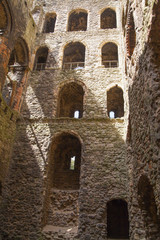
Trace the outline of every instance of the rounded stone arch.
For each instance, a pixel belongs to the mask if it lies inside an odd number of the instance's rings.
[[[102,61],[102,65],[106,66],[105,67],[105,68],[109,68],[118,67],[119,56],[118,51],[118,44],[116,44],[116,43],[112,41],[113,42],[105,42],[102,46],[101,51]]]
[[[63,69],[80,69],[85,67],[85,60],[86,44],[82,43],[84,42],[77,41],[73,41],[75,42],[69,42],[64,45],[63,50]]]
[[[75,81],[66,81],[62,83],[59,87],[57,97],[57,117],[64,117],[77,118],[81,118],[83,117],[84,107],[84,97],[86,92],[85,91],[86,87],[85,86],[82,82],[73,80]]]
[[[14,47],[14,48],[11,53],[10,56],[9,62],[8,65],[13,65],[17,64],[23,66],[28,66],[29,62],[29,49],[27,44],[25,40],[21,37],[19,37],[16,41]]]
[[[49,53],[49,47],[46,45],[45,45],[38,47],[36,50],[34,64],[34,70],[41,71],[41,70],[45,70],[46,65]]]
[[[0,34],[3,35],[3,34],[8,35],[11,33],[12,29],[13,21],[11,11],[11,9],[8,3],[8,1],[4,0],[2,2],[1,0],[0,7]]]
[[[84,95],[84,99],[86,95],[88,90],[87,87],[84,82],[81,81],[76,79],[68,79],[70,80],[66,80],[60,83],[57,87],[54,92],[54,96],[58,99],[59,93],[63,87],[67,84],[75,82],[81,86],[82,87],[85,94]]]
[[[70,134],[76,137],[80,142],[82,146],[82,150],[83,149],[83,145],[84,141],[83,139],[76,131],[72,130],[62,130],[64,131],[59,131],[54,134],[54,136],[52,136],[50,143],[49,150],[49,154],[51,154],[51,152],[52,144],[56,141],[54,140],[62,134],[62,133],[69,134]]]
[[[46,181],[46,187],[43,208],[42,225],[44,226],[49,224],[52,225],[56,225],[57,217],[53,218],[54,213],[53,209],[57,208],[57,203],[52,199],[57,199],[58,203],[59,201],[61,206],[62,204],[63,211],[68,211],[68,207],[74,210],[74,216],[73,221],[78,221],[79,203],[78,199],[79,193],[80,181],[81,159],[83,145],[83,141],[79,134],[72,130],[68,130],[64,129],[55,133],[52,137],[50,141],[49,149],[48,154],[48,163],[46,169],[47,176]],[[71,196],[71,201],[66,201],[66,196],[69,200]],[[70,138],[66,142],[65,136]],[[68,223],[65,222],[65,226],[68,227]],[[58,165],[56,159],[60,161]],[[61,214],[57,219],[60,221],[59,217],[61,218]],[[64,221],[62,221],[63,225],[64,227]],[[75,162],[71,162],[72,159]],[[63,200],[65,204],[63,206]]]
[[[108,29],[117,28],[117,20],[116,11],[115,9],[111,7],[106,7],[108,8],[104,8],[101,10],[100,17],[100,28],[103,29]]]
[[[72,131],[63,131],[58,133],[52,138],[51,147],[50,145],[48,176],[50,178],[50,182],[51,186],[52,187],[56,189],[69,190],[78,190],[80,185],[80,174],[81,164],[82,144],[82,140],[77,133],[76,133]]]
[[[86,31],[87,29],[88,14],[87,10],[83,9],[76,9],[72,10],[68,15],[67,30],[68,31]]]
[[[138,199],[139,206],[141,210],[144,221],[145,230],[146,234],[149,238],[150,239],[157,239],[159,238],[156,238],[160,236],[160,215],[158,215],[157,207],[155,198],[153,186],[151,185],[150,181],[146,175],[142,175],[139,179],[137,187]]]
[[[109,118],[120,118],[124,116],[124,101],[123,92],[123,88],[117,85],[113,85],[112,87],[108,88],[106,92],[107,94],[107,111]]]
[[[121,198],[113,198],[107,202],[107,237],[111,239],[129,239],[129,218],[128,209],[128,205],[127,201]]]
[[[14,47],[10,55],[9,61],[8,64],[8,72],[5,83],[3,87],[2,94],[4,99],[8,105],[12,107],[16,110],[20,110],[20,105],[23,86],[24,86],[25,82],[23,84],[23,79],[28,68],[29,62],[29,50],[28,46],[26,42],[23,38],[19,37],[15,42]]]
[[[43,33],[53,33],[55,29],[55,27],[57,15],[55,12],[48,12],[50,13],[46,13],[44,21],[43,29]]]

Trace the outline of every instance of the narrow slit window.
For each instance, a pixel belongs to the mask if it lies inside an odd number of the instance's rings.
[[[73,156],[72,158],[71,156],[70,163],[70,170],[75,170],[75,156]]]
[[[80,113],[77,109],[74,113],[74,118],[78,119],[80,114],[78,113]]]

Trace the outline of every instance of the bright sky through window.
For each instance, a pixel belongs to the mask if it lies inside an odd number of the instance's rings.
[[[70,163],[70,170],[75,170],[75,156],[73,156],[72,158],[71,156]]]
[[[79,111],[78,110],[74,112],[74,118],[77,118],[78,120],[79,116]]]

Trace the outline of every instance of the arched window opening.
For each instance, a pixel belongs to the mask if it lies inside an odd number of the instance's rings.
[[[136,35],[134,21],[133,14],[131,11],[128,16],[127,25],[126,43],[127,47],[127,53],[128,57],[131,57],[133,53],[135,47],[136,41]]]
[[[55,149],[53,155],[54,164],[53,177],[53,187],[57,189],[69,190],[70,189],[79,189],[80,168],[81,162],[81,144],[78,138],[73,135],[66,133],[65,133],[61,135],[56,139],[56,144]]]
[[[46,15],[44,24],[43,33],[50,33],[54,32],[56,20],[56,14],[55,13],[51,13]]]
[[[28,64],[28,50],[25,42],[21,39],[17,40],[17,41],[13,50],[11,53],[10,57],[9,62],[8,64],[10,69],[13,67],[20,66],[24,66],[25,68]]]
[[[47,60],[48,54],[48,48],[46,47],[41,47],[37,50],[36,54],[34,68],[34,70],[41,71],[41,70],[45,70]]]
[[[15,99],[15,95],[18,94],[19,89],[20,89],[25,72],[28,66],[29,58],[29,53],[28,48],[26,43],[23,39],[19,38],[16,42],[13,50],[12,50],[8,64],[8,67],[9,71],[7,75],[5,83],[3,89],[2,94],[7,104],[13,107],[17,104],[17,100]],[[18,102],[20,100],[20,96],[19,94],[19,98]]]
[[[82,87],[78,84],[74,82],[71,83],[67,84],[61,89],[61,90],[59,94],[58,109],[58,117],[82,118],[83,114],[83,102],[84,92]]]
[[[114,112],[114,118],[119,118],[124,116],[124,104],[123,93],[122,89],[117,86],[116,86],[112,88],[108,91],[107,92],[107,107],[108,115],[110,118],[110,113],[113,112]]]
[[[9,9],[7,3],[4,1],[0,3],[0,35],[3,35],[5,33],[9,33],[11,29],[11,17]]]
[[[129,224],[128,209],[128,205],[126,201],[119,199],[114,199],[116,200],[109,201],[107,204],[107,234],[108,238],[115,239],[129,239]]]
[[[155,199],[153,188],[148,179],[145,175],[141,177],[138,184],[138,201],[141,211],[142,211],[142,215],[144,219],[146,234],[148,237],[148,239],[158,239],[158,238],[160,235],[160,216],[157,215],[157,208],[156,204]]]
[[[44,225],[50,225],[62,227],[69,227],[73,228],[78,226],[79,210],[79,200],[78,202],[80,183],[81,157],[81,150],[82,148],[81,143],[78,137],[71,133],[64,132],[54,138],[50,151],[50,158],[47,175],[47,180],[48,184],[47,188],[45,192],[45,198],[43,207],[44,213],[42,221]]]
[[[74,42],[76,43],[71,43],[66,46],[64,50],[63,65],[63,69],[70,69],[68,70],[75,69],[79,69],[84,68],[85,64],[85,47],[82,43],[78,42]]]
[[[104,29],[115,28],[117,27],[116,18],[116,12],[113,10],[109,8],[108,8],[102,12],[101,17],[101,28]]]
[[[68,31],[86,31],[87,29],[87,17],[88,15],[86,11],[82,10],[76,10],[70,14],[69,18],[68,27]]]
[[[6,13],[4,5],[1,3],[0,6],[0,34],[2,34],[6,31],[7,27],[7,13]]]
[[[106,67],[104,68],[109,68],[118,67],[118,49],[117,45],[111,42],[107,43],[102,47],[102,64]]]

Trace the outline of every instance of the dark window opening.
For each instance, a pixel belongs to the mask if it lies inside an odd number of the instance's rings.
[[[21,66],[22,68],[22,66],[26,67],[28,64],[28,60],[29,62],[28,57],[29,59],[28,54],[28,48],[25,42],[23,41],[25,40],[20,39],[16,42],[15,46],[10,55],[9,64],[8,62],[9,69],[14,65],[16,67]]]
[[[80,168],[81,162],[81,144],[78,138],[73,135],[66,133],[65,133],[57,137],[54,148],[53,157],[54,162],[53,181],[53,187],[59,189],[79,189]]]
[[[83,12],[79,10],[78,10],[76,11],[75,11],[69,16],[68,31],[86,31],[87,29],[87,15],[89,15],[85,12]]]
[[[41,71],[41,70],[45,70],[47,60],[48,54],[48,48],[46,47],[41,47],[37,50],[36,54],[34,68],[34,70]]]
[[[0,6],[0,35],[4,33],[7,29],[8,23],[8,18],[6,10],[4,5],[1,3]]]
[[[104,10],[102,14],[101,15],[101,28],[104,29],[115,28],[117,27],[116,18],[116,12],[113,10],[109,8],[105,10]]]
[[[124,104],[123,93],[122,89],[116,86],[112,88],[107,92],[107,106],[108,116],[110,117],[111,112],[114,112],[114,118],[119,118],[124,116]]]
[[[78,84],[74,82],[72,83],[66,84],[61,90],[59,94],[58,105],[58,117],[63,117],[78,118],[82,118],[83,114],[83,102],[84,92],[82,87]]]
[[[156,204],[155,199],[153,188],[148,179],[145,175],[141,177],[138,184],[138,201],[142,214],[145,224],[144,224],[146,229],[146,233],[149,237],[149,239],[158,239],[158,238],[160,235],[160,216],[158,215],[157,214],[157,208]]]
[[[8,64],[8,69],[9,69],[3,89],[2,94],[7,104],[13,107],[17,106],[16,111],[17,109],[19,104],[18,102],[20,98],[20,95],[18,98],[18,90],[20,86],[25,73],[25,71],[28,65],[29,60],[29,56],[28,47],[26,43],[23,39],[19,38],[16,42],[13,50],[12,50]]]
[[[76,43],[71,43],[66,46],[64,50],[63,65],[63,69],[70,69],[68,70],[75,69],[79,69],[84,68],[85,64],[85,47],[82,43],[78,42],[74,42]]]
[[[16,57],[17,59],[16,54],[15,50],[14,49],[11,53],[8,65],[14,65],[15,61],[16,63]]]
[[[129,223],[128,210],[128,206],[126,201],[119,199],[114,199],[116,200],[109,201],[107,204],[107,234],[108,238],[117,239],[129,239]]]
[[[118,67],[118,49],[117,45],[111,42],[107,43],[102,47],[102,63],[105,67],[106,68],[111,68]]]
[[[45,21],[43,31],[45,33],[50,33],[54,32],[56,20],[56,15],[54,14],[48,14],[45,19]]]

